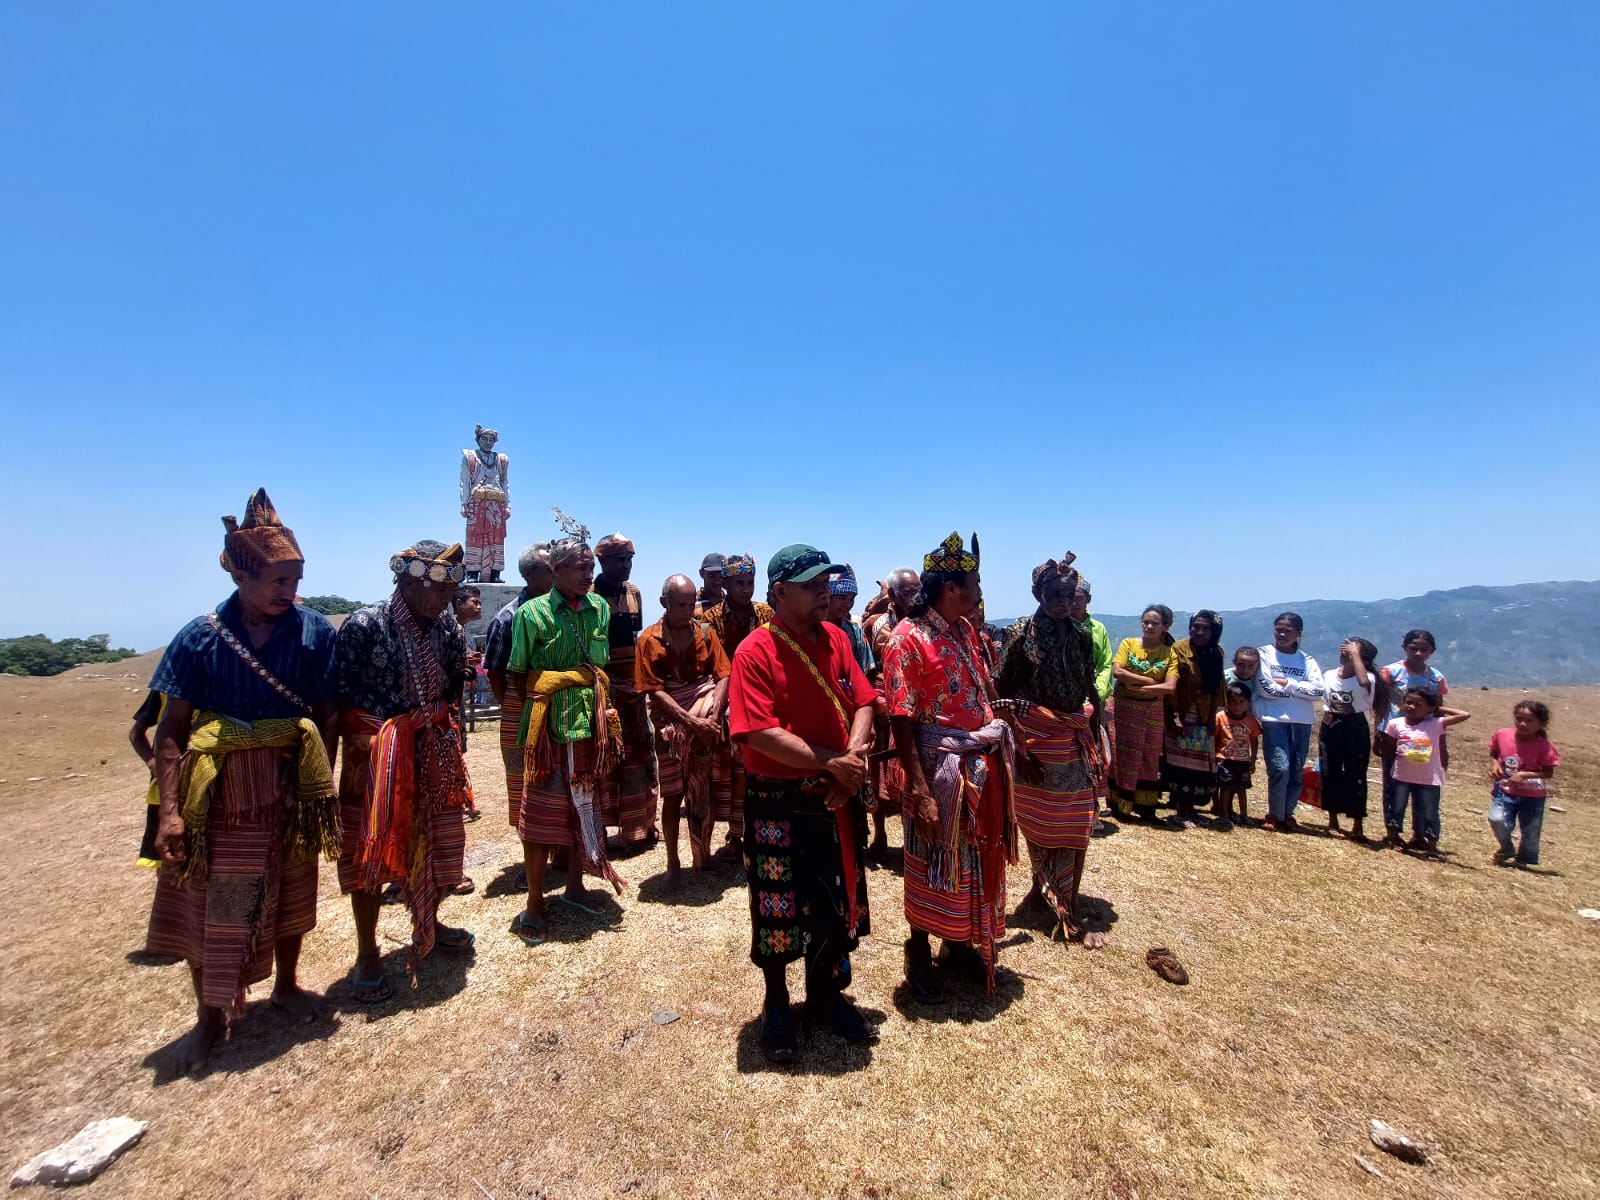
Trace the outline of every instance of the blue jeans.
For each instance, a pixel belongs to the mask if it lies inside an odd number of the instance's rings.
[[[1441,787],[1436,785],[1425,785],[1395,780],[1393,788],[1393,804],[1395,813],[1403,818],[1407,803],[1411,804],[1413,834],[1427,842],[1435,843],[1439,840],[1441,831],[1440,816]],[[1386,825],[1398,831],[1399,824],[1389,824],[1390,813],[1386,812]]]
[[[1303,770],[1309,754],[1311,738],[1311,725],[1286,722],[1263,722],[1262,727],[1263,754],[1268,772],[1268,808],[1270,818],[1279,821],[1292,818],[1303,788]]]
[[[1507,856],[1514,856],[1519,864],[1536,865],[1539,860],[1539,848],[1545,805],[1545,797],[1520,797],[1507,795],[1498,786],[1493,789],[1488,817],[1489,822],[1500,843],[1500,851]],[[1512,845],[1512,833],[1519,824],[1521,830],[1520,849]]]

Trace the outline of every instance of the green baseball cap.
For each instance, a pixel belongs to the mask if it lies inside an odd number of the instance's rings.
[[[774,554],[769,563],[767,572],[770,583],[785,582],[810,582],[819,576],[839,572],[845,569],[843,565],[833,563],[825,552],[807,544],[795,544],[783,548]]]

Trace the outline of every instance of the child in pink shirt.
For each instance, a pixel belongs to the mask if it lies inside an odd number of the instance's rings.
[[[1513,708],[1514,727],[1499,729],[1492,737],[1489,748],[1492,791],[1488,820],[1501,845],[1491,860],[1497,865],[1537,865],[1548,781],[1561,761],[1558,751],[1547,736],[1549,709],[1541,702],[1526,699]],[[1521,829],[1520,847],[1514,847],[1510,835],[1519,824]]]
[[[1386,759],[1392,760],[1392,778],[1395,784],[1393,809],[1385,814],[1387,827],[1384,845],[1401,847],[1401,823],[1409,800],[1412,813],[1413,836],[1402,848],[1421,851],[1434,856],[1441,831],[1439,807],[1445,771],[1442,755],[1443,731],[1470,718],[1467,713],[1441,706],[1438,693],[1414,684],[1404,691],[1400,716],[1388,720],[1383,727]]]

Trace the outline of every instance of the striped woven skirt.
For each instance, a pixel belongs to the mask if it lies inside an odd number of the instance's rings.
[[[339,788],[341,841],[338,875],[341,891],[346,894],[360,890],[359,875],[356,864],[363,837],[370,765],[371,735],[346,732],[344,736]],[[432,812],[428,819],[427,839],[433,886],[442,895],[462,880],[465,843],[465,808],[447,806]],[[430,806],[419,798],[418,811],[426,811]]]
[[[1081,877],[1084,852],[1089,845],[1098,806],[1096,783],[1098,744],[1088,718],[1081,713],[1064,717],[1037,705],[1028,707],[1019,720],[1023,738],[1022,748],[1032,760],[1025,769],[1020,763],[1015,791],[1017,821],[1027,846],[1035,883],[1043,890],[1062,921],[1068,925]]]
[[[622,752],[605,778],[600,781],[599,800],[605,824],[617,828],[622,842],[627,845],[645,840],[656,830],[659,795],[655,735],[644,696],[629,688],[625,692],[619,680],[612,694],[612,700],[621,718],[623,737]]]
[[[201,1004],[223,1010],[230,1019],[243,1012],[246,988],[270,976],[276,941],[304,935],[316,925],[317,863],[314,855],[288,856],[283,848],[285,826],[295,799],[295,753],[280,746],[228,752],[209,801],[206,826],[207,863],[186,881],[180,881],[178,869],[170,864],[159,870],[146,947],[151,953],[178,956],[202,972]]]
[[[1118,699],[1113,735],[1112,781],[1118,795],[1117,810],[1126,814],[1130,805],[1152,808],[1159,804],[1165,708],[1161,700],[1136,700],[1123,695]]]
[[[524,748],[518,744],[519,727],[525,700],[522,689],[508,677],[499,725],[498,740],[504,769],[509,825],[514,828],[518,826],[523,795],[524,767]]]

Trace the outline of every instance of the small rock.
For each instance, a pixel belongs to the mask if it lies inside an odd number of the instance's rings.
[[[1378,1167],[1360,1153],[1353,1154],[1354,1162],[1364,1171],[1370,1175],[1380,1179],[1386,1178]]]
[[[1579,916],[1588,920],[1600,921],[1600,910],[1589,908],[1586,908],[1577,910]]]
[[[669,1008],[659,1007],[652,1012],[651,1019],[656,1026],[665,1026],[680,1020],[679,1014]]]
[[[13,1175],[10,1182],[13,1187],[34,1184],[60,1185],[85,1183],[97,1177],[120,1155],[140,1141],[148,1123],[127,1117],[117,1117],[89,1123],[70,1140],[35,1157]]]
[[[25,781],[30,783],[42,781],[42,777],[30,777]]]
[[[1552,802],[1548,806],[1549,810],[1558,813],[1565,813],[1569,810],[1562,806]]]
[[[1374,1118],[1370,1122],[1370,1137],[1373,1144],[1381,1150],[1403,1161],[1418,1165],[1426,1164],[1428,1155],[1426,1148],[1405,1134],[1382,1121]]]

